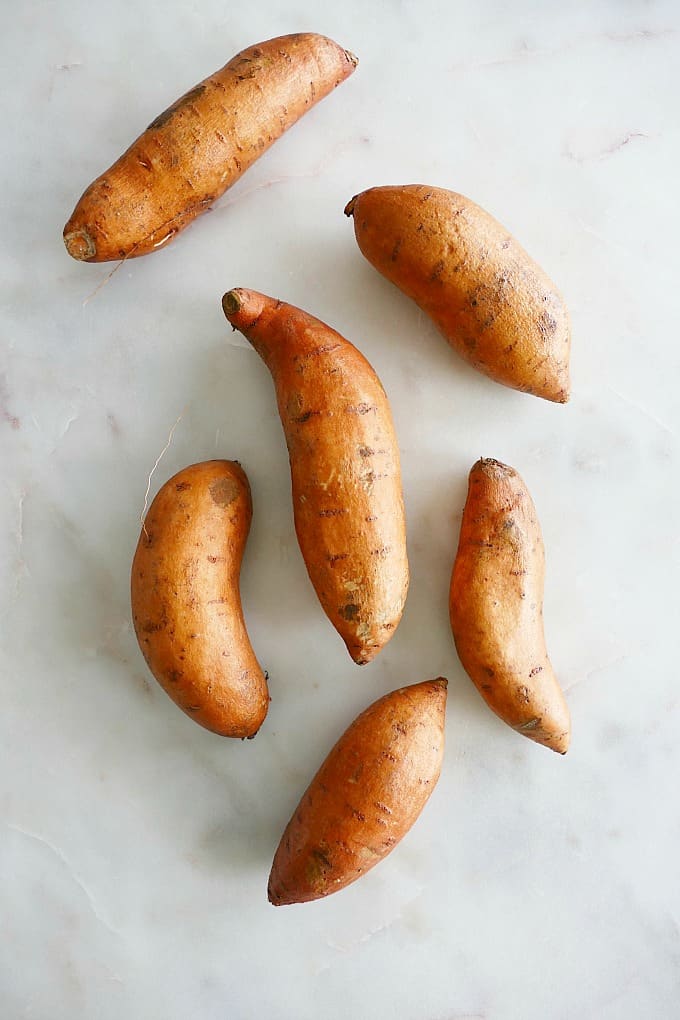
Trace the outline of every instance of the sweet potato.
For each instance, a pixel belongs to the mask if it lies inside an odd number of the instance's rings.
[[[230,737],[254,737],[266,716],[269,698],[266,679],[255,656],[245,627],[239,591],[240,567],[253,513],[247,476],[237,462],[216,460],[193,465],[179,472],[161,487],[146,516],[131,570],[131,599],[135,632],[149,668],[164,690],[192,719],[213,732]]]
[[[64,229],[64,239],[68,253],[78,260],[96,262],[141,256],[159,249],[215,201],[240,177],[260,155],[307,111],[355,71],[357,58],[324,36],[306,33],[274,38],[238,53],[226,66],[193,88],[162,113],[115,163],[86,189]]]
[[[391,692],[370,706],[355,720],[332,749],[303,796],[283,834],[272,865],[268,889],[269,901],[276,906],[314,900],[338,891],[360,877],[391,852],[416,821],[439,779],[444,746],[444,732],[447,680],[440,678]]]
[[[546,652],[542,611],[545,565],[543,541],[534,505],[523,480],[514,469],[492,459],[480,459],[471,469],[458,549],[452,573],[449,606],[452,631],[461,663],[491,709],[514,730],[564,755],[570,740],[570,714]]]
[[[380,381],[363,355],[337,332],[304,311],[253,291],[235,288],[223,296],[225,317],[247,338],[272,372],[290,459],[295,527],[305,564],[324,611],[342,637],[353,660],[360,665],[369,662],[388,641],[401,618],[409,581],[399,454],[388,401]]]
[[[507,386],[561,403],[569,399],[570,320],[564,302],[555,285],[499,222],[463,195],[423,185],[376,187],[353,197],[345,209],[346,215],[353,216],[356,238],[363,255],[386,277],[419,305],[460,355],[481,372]]]

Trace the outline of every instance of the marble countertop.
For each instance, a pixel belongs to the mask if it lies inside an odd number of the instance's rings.
[[[11,83],[0,99],[5,119],[2,190],[0,420],[3,471],[0,762],[0,1014],[8,1020],[262,1020],[364,1020],[663,1020],[678,1015],[680,980],[678,597],[679,542],[677,196],[680,11],[674,2],[519,3],[349,0],[322,14],[310,0],[290,5],[142,0],[109,4],[28,0],[5,19],[0,46]],[[314,597],[294,538],[285,447],[267,369],[223,319],[219,298],[231,286],[249,286],[307,308],[358,344],[379,372],[391,399],[401,447],[413,582],[402,625],[376,662],[354,668]],[[246,45],[297,29],[324,32],[359,54],[357,73],[278,142],[217,205],[163,252],[115,267],[77,264],[63,251],[61,228],[83,188],[171,101]],[[427,182],[467,194],[505,223],[563,289],[573,317],[572,400],[563,408],[504,389],[467,368],[417,310],[362,259],[342,207],[353,194],[374,184]],[[249,474],[256,511],[243,574],[243,598],[253,644],[271,677],[272,706],[257,741],[232,743],[201,730],[175,708],[146,670],[131,627],[128,583],[145,495],[186,464],[214,457],[239,458]],[[447,749],[441,781],[418,823],[394,853],[357,884],[323,902],[275,910],[266,901],[267,874],[279,836],[302,790],[335,739],[360,710],[388,690],[440,674],[449,677]],[[524,475],[538,508],[547,551],[546,634],[573,716],[573,747],[564,759],[522,739],[490,714],[458,663],[449,631],[446,596],[469,468],[480,454],[508,461]]]

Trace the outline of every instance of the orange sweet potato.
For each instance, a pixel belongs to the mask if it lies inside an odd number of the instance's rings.
[[[447,680],[441,678],[395,690],[370,706],[351,725],[331,751],[304,794],[284,832],[274,858],[268,888],[269,901],[276,906],[314,900],[340,890],[363,875],[395,848],[417,819],[439,778],[443,753]]]
[[[155,120],[127,151],[85,190],[63,231],[68,253],[78,260],[97,262],[140,256],[159,249],[219,198],[265,150],[314,105],[350,75],[357,65],[356,57],[325,36],[307,33],[278,37],[240,52],[223,68],[187,92]]]
[[[375,187],[352,198],[344,212],[353,218],[358,247],[373,266],[419,305],[458,353],[477,369],[504,385],[561,403],[569,399],[570,322],[565,303],[552,281],[499,222],[466,197],[446,190],[422,185]]]
[[[399,454],[387,397],[375,372],[360,352],[337,332],[304,311],[253,291],[235,288],[222,298],[226,318],[250,341],[272,373],[290,458],[295,526],[300,547],[311,580],[325,612],[342,637],[352,658],[360,665],[371,660],[389,640],[401,618],[409,581]]]
[[[471,469],[458,549],[452,574],[449,605],[452,631],[461,663],[491,709],[512,728],[533,740],[563,754],[568,750],[570,735],[570,714],[546,652],[542,610],[545,566],[543,542],[534,504],[522,479],[515,470],[493,459],[480,459]]]
[[[193,465],[179,472],[160,489],[147,514],[132,565],[131,598],[135,633],[151,672],[175,703],[203,727],[222,735],[242,738],[255,736],[266,715],[269,701],[266,679],[255,656],[245,627],[239,591],[240,567],[253,513],[247,476],[237,462],[216,460]]]

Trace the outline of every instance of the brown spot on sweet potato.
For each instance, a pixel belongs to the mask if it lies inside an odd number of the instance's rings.
[[[444,261],[440,259],[434,265],[429,278],[431,282],[439,282],[445,267]]]
[[[202,95],[206,88],[205,84],[201,83],[187,92],[152,121],[147,130],[157,129],[164,126],[172,117],[184,107],[190,104],[201,95]]]
[[[297,424],[303,424],[309,421],[312,417],[316,416],[321,415],[321,410],[308,410],[297,416],[292,420]]]
[[[185,491],[191,488],[191,483],[185,482],[181,482],[174,485],[177,492]]]
[[[361,607],[358,604],[350,603],[338,609],[339,613],[346,621],[352,621],[356,619]]]
[[[226,507],[236,500],[239,494],[239,487],[237,482],[232,478],[220,478],[211,483],[209,490],[212,499],[215,504],[221,507]]]

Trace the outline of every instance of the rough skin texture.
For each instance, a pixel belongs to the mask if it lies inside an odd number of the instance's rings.
[[[344,212],[354,218],[355,237],[362,252],[377,270],[417,303],[461,356],[478,370],[504,385],[564,404],[569,398],[570,321],[565,304],[555,285],[500,223],[469,199],[450,191],[421,185],[377,187],[353,197]]]
[[[131,600],[135,632],[149,668],[164,690],[192,719],[213,732],[230,737],[254,737],[266,716],[269,700],[266,679],[254,654],[245,626],[239,592],[240,567],[253,513],[248,479],[237,462],[216,460],[197,464],[180,471],[161,488],[147,514],[131,568]]]
[[[273,861],[268,890],[270,903],[277,905],[312,901],[340,890],[366,873],[392,850],[417,820],[439,777],[444,747],[444,734],[447,680],[441,678],[396,690],[376,702],[354,721],[332,750],[307,789],[284,832]]]
[[[513,469],[493,459],[480,459],[470,471],[468,495],[463,514],[459,544],[452,575],[449,606],[452,631],[461,663],[492,710],[516,731],[564,755],[570,739],[570,714],[546,652],[542,610],[545,566],[543,542],[534,504],[520,475]]]
[[[370,661],[389,640],[401,618],[409,579],[399,453],[387,397],[372,367],[355,347],[334,330],[302,310],[253,291],[236,289],[224,295],[223,306],[228,321],[248,339],[272,372],[290,459],[295,527],[304,562],[323,609],[343,639],[351,656],[359,665]]]
[[[96,262],[141,256],[159,249],[202,212],[215,202],[259,156],[307,111],[353,73],[358,60],[327,37],[306,33],[275,38],[240,52],[225,67],[190,90],[159,116],[117,161],[86,189],[64,229],[64,240],[70,255],[79,260]]]

